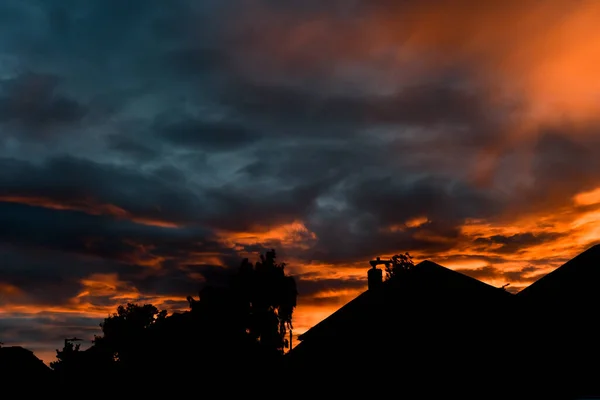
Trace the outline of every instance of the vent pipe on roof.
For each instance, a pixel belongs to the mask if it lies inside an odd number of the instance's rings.
[[[375,266],[380,262],[379,256],[376,261],[371,261],[372,268],[368,270],[368,290],[373,290],[381,286],[383,281],[383,271]]]

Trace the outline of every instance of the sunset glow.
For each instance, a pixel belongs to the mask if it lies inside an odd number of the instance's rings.
[[[247,257],[257,261],[259,254],[272,247],[297,281],[300,296],[294,316],[294,336],[301,334],[365,290],[369,260],[409,251],[416,263],[428,259],[498,287],[517,292],[600,240],[600,32],[600,2],[590,0],[538,1],[370,1],[281,4],[264,0],[239,0],[193,6],[191,1],[173,0],[172,12],[152,1],[134,13],[113,2],[111,13],[100,0],[58,9],[51,5],[14,5],[14,22],[0,28],[0,146],[0,342],[28,347],[48,364],[65,337],[76,335],[91,343],[100,321],[126,302],[151,303],[170,312],[188,310],[187,295],[195,296],[206,282],[218,281]],[[19,26],[32,26],[25,35]]]

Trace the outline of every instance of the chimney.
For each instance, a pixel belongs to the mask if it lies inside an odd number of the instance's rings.
[[[374,290],[382,285],[383,279],[383,271],[375,266],[374,264],[372,268],[368,270],[368,290]]]

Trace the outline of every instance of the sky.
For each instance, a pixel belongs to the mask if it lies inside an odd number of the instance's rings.
[[[428,259],[499,287],[508,282],[515,293],[600,240],[600,108],[600,36],[595,24],[600,18],[600,3],[589,0],[540,1],[328,0],[278,1],[268,0],[2,0],[0,6],[0,340],[7,345],[23,345],[49,363],[65,337],[76,335],[90,344],[103,318],[126,302],[151,303],[168,311],[183,310],[206,280],[219,281],[246,256],[255,261],[259,253],[273,247],[300,288],[293,333],[299,335],[366,289],[368,260],[409,251],[416,262]]]

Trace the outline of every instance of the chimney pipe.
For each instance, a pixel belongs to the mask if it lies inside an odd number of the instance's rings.
[[[375,267],[377,265],[372,263],[372,268],[368,270],[368,290],[373,290],[381,286],[381,285],[383,281],[383,271],[380,269]]]

